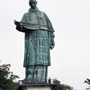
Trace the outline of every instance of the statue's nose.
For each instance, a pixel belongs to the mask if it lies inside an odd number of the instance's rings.
[[[34,2],[32,5],[33,6],[35,6]]]

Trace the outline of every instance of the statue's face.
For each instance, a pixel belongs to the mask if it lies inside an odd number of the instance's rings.
[[[29,4],[33,10],[34,9],[35,9],[37,4],[36,0],[31,0],[30,2],[29,0]]]

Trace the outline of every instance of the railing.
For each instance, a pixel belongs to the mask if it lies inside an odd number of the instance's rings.
[[[53,83],[53,80],[49,79],[45,83],[39,83],[39,84],[55,84]],[[25,83],[25,81],[24,80],[19,80],[18,85],[28,84],[28,83]],[[35,84],[35,83],[31,83],[31,84]],[[36,84],[38,84],[36,83]]]

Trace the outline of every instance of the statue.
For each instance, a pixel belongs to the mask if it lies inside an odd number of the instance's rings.
[[[15,20],[14,22],[16,26],[16,28],[18,31],[26,33],[25,34],[25,48],[24,65],[26,73],[25,82],[26,83],[34,84],[47,83],[47,78],[48,66],[50,66],[50,49],[53,49],[55,45],[54,40],[54,30],[50,21],[45,13],[40,11],[36,6],[37,5],[37,1],[35,0],[29,0],[29,4],[31,8],[30,8],[28,12],[24,14],[21,21],[19,22]]]

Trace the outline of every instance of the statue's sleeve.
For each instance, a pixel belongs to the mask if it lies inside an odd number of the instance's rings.
[[[16,29],[21,32],[25,32],[27,30],[24,28],[24,24],[22,23],[27,22],[27,19],[26,14],[24,14],[19,24],[19,25],[16,26]]]
[[[51,22],[47,16],[46,14],[47,24],[47,25],[49,29],[49,41],[50,49],[53,49],[55,45],[55,41],[54,40],[55,36],[54,33],[54,29],[51,23]]]

